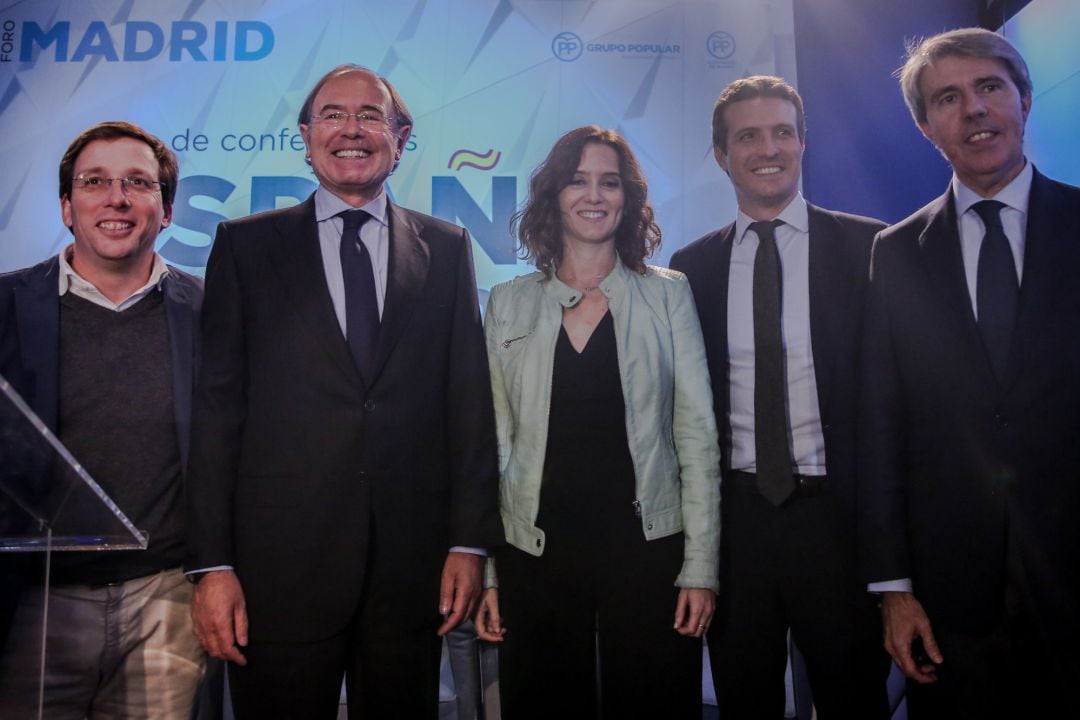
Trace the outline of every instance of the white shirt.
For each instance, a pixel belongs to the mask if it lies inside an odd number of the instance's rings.
[[[169,272],[168,268],[161,257],[155,252],[150,275],[147,283],[119,303],[115,303],[98,290],[96,286],[83,278],[71,267],[70,262],[74,249],[74,243],[67,246],[59,255],[59,269],[58,292],[60,297],[70,291],[74,295],[102,307],[118,312],[125,310],[133,306],[152,291],[159,288],[163,279]]]
[[[959,220],[959,232],[965,276],[973,309],[977,315],[976,291],[978,258],[985,231],[985,226],[980,216],[972,209],[973,205],[985,199],[966,186],[954,175],[952,185],[956,213]],[[1001,202],[1006,206],[999,211],[1003,228],[1013,254],[1019,283],[1022,279],[1026,223],[1031,184],[1033,179],[1033,168],[1030,162],[1026,162],[1023,170],[991,199]]]
[[[777,217],[784,222],[776,228],[775,236],[780,258],[782,278],[781,330],[786,359],[787,390],[792,457],[800,475],[826,475],[826,459],[811,341],[809,293],[809,234],[807,204],[799,193]],[[754,220],[740,210],[736,220],[729,272],[728,301],[728,340],[731,438],[732,442],[731,468],[756,473],[754,421],[755,354],[753,324],[753,264],[759,241],[755,232],[748,229]]]
[[[320,247],[326,280],[340,328],[344,336],[346,329],[346,315],[344,282],[340,256],[340,244],[344,221],[340,216],[342,212],[356,209],[320,185],[315,192],[315,210]],[[387,282],[389,247],[388,207],[386,194],[383,190],[378,196],[360,208],[371,216],[360,229],[360,239],[369,252],[375,277],[376,295],[380,320],[383,312]]]

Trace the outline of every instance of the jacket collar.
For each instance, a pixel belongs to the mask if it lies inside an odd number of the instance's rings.
[[[636,274],[622,262],[620,257],[610,273],[600,281],[598,287],[611,303],[619,303],[625,295],[632,276]],[[577,305],[583,298],[584,294],[580,291],[567,285],[560,280],[554,272],[539,281],[543,283],[546,296],[556,301],[565,308],[571,308]]]

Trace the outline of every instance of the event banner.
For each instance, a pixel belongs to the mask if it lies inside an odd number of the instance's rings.
[[[218,222],[303,201],[315,188],[296,117],[309,88],[328,70],[346,61],[370,67],[393,82],[414,114],[415,124],[402,164],[387,185],[394,202],[462,224],[472,233],[480,292],[528,269],[518,258],[509,219],[527,196],[529,176],[562,132],[590,122],[620,131],[629,141],[645,171],[665,242],[654,262],[665,265],[672,251],[735,218],[732,187],[713,159],[710,136],[711,109],[718,92],[733,79],[753,73],[779,74],[796,83],[791,0],[322,0],[86,0],[7,2],[0,18],[0,272],[30,265],[60,251],[72,238],[59,217],[57,168],[64,149],[79,132],[100,120],[133,120],[166,141],[180,156],[181,176],[171,225],[158,238],[158,250],[168,262],[201,275]]]

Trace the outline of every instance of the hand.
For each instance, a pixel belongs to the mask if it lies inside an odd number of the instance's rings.
[[[446,618],[437,631],[438,636],[443,636],[465,619],[473,614],[482,588],[482,575],[485,558],[476,554],[460,552],[449,552],[443,568],[440,589],[439,612]]]
[[[935,664],[944,662],[932,631],[930,622],[922,606],[912,593],[904,592],[884,592],[882,596],[882,615],[885,637],[884,646],[906,676],[922,684],[929,684],[937,681]],[[918,664],[912,653],[912,643],[917,639],[921,639],[931,663]]]
[[[699,638],[706,632],[711,622],[715,609],[715,594],[711,589],[703,588],[682,588],[679,593],[675,615],[674,629],[681,635]]]
[[[489,588],[484,591],[474,617],[474,622],[480,639],[489,642],[501,642],[506,632],[505,628],[501,624],[501,618],[499,609],[498,592],[496,588]]]
[[[246,658],[238,649],[248,644],[248,622],[243,592],[238,579],[232,570],[207,572],[196,585],[191,604],[191,612],[195,633],[201,644],[212,657],[229,661],[241,665],[246,665]]]

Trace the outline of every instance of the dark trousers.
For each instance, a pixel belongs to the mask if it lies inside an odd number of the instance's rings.
[[[708,635],[711,665],[722,720],[781,720],[784,712],[784,676],[789,628],[806,661],[814,702],[820,720],[847,718],[862,720],[888,717],[886,682],[890,662],[883,648],[879,615],[874,600],[858,581],[853,528],[835,499],[823,491],[811,496],[796,496],[777,508],[762,497],[749,480],[741,482],[725,480],[721,583],[718,613]]]
[[[590,545],[563,545],[549,533],[544,555],[537,558],[509,546],[498,554],[500,608],[507,634],[499,649],[500,705],[504,720],[567,718],[664,719],[701,718],[701,640],[679,636],[673,629],[678,588],[672,585],[682,563],[683,534],[645,542],[639,520],[631,517],[630,529],[620,552],[605,553],[610,539],[600,532]]]
[[[1040,606],[1034,592],[1045,593],[1047,587],[1033,587],[1024,569],[1033,561],[1024,554],[1032,550],[1014,533],[1010,533],[1007,545],[1006,567],[1007,583],[1004,593],[1003,612],[998,622],[985,633],[960,632],[931,620],[935,637],[945,661],[937,668],[938,682],[924,686],[909,680],[907,695],[908,712],[910,720],[1014,720],[1020,718],[1058,719],[1075,716],[1080,675],[1075,658],[1076,647],[1062,647],[1055,635],[1056,625],[1034,609]]]
[[[337,717],[343,675],[346,683],[349,720],[390,718],[434,720],[438,715],[438,678],[442,639],[435,634],[441,619],[437,613],[438,595],[434,588],[429,594],[431,614],[419,614],[408,609],[414,605],[415,586],[395,577],[392,564],[382,573],[378,562],[369,562],[368,576],[361,606],[350,624],[334,637],[303,643],[261,643],[253,627],[249,646],[243,650],[249,662],[246,666],[229,665],[229,681],[236,720],[332,720]]]

